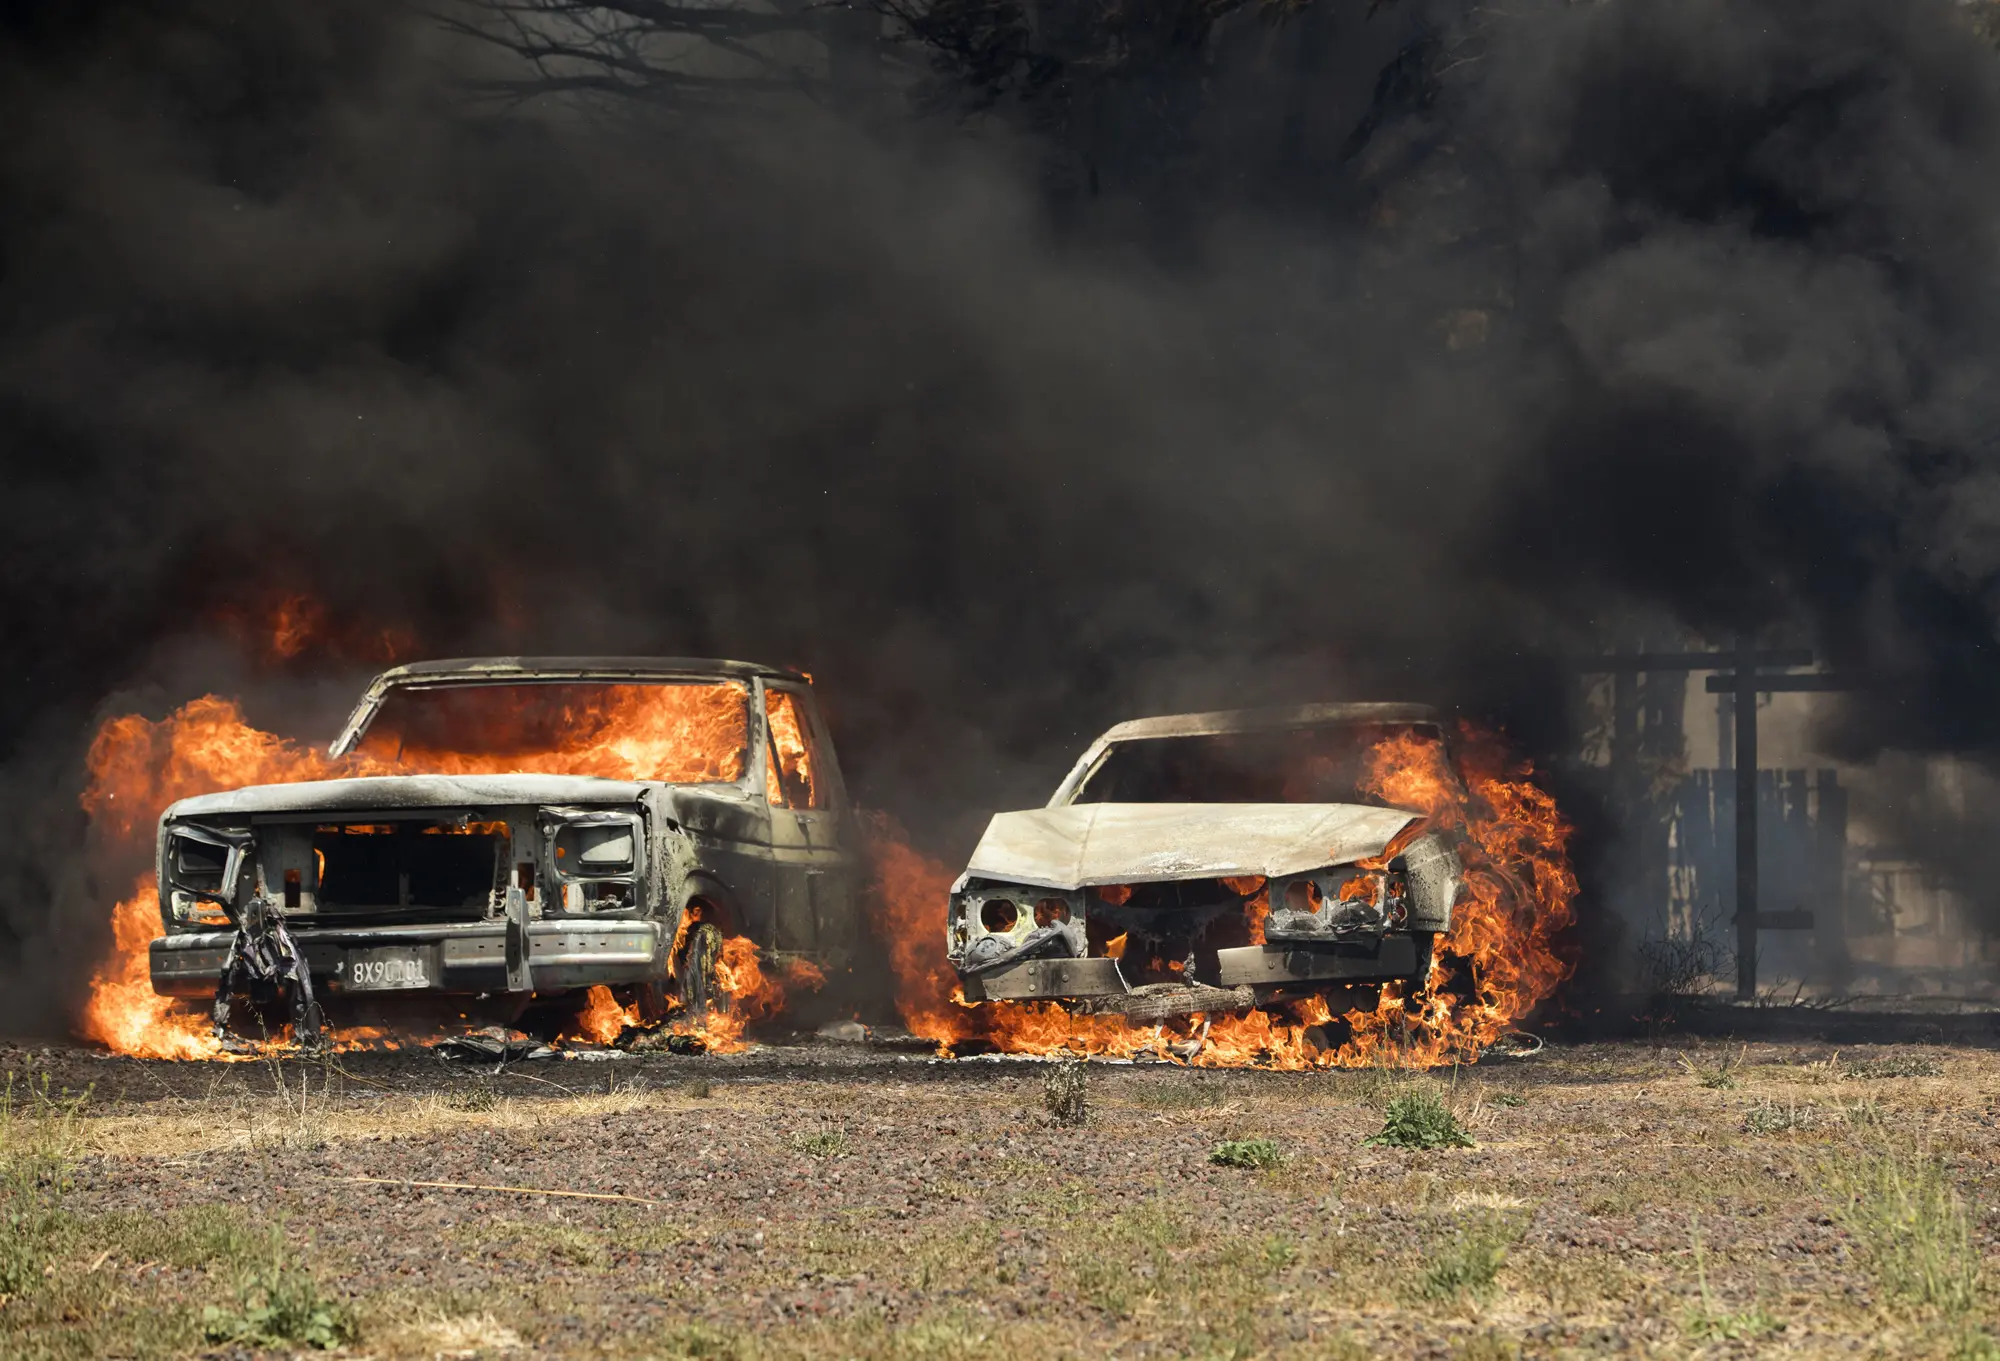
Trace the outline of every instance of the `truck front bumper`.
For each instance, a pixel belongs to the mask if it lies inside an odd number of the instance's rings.
[[[314,987],[333,995],[386,990],[381,969],[361,967],[391,955],[405,966],[388,974],[387,989],[468,994],[506,992],[506,922],[488,922],[358,928],[315,927],[295,922],[287,926],[311,971]],[[530,922],[527,927],[528,960],[536,992],[560,991],[605,984],[638,982],[662,975],[669,943],[654,920]],[[161,995],[205,998],[214,995],[234,932],[173,934],[151,941],[150,968],[153,990]]]

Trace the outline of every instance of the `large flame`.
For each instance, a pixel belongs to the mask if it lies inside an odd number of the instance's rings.
[[[899,983],[898,1006],[907,1027],[946,1050],[977,1043],[1016,1053],[1130,1056],[1146,1053],[1203,1066],[1253,1065],[1291,1069],[1392,1063],[1420,1067],[1474,1059],[1553,992],[1571,968],[1555,949],[1561,933],[1572,923],[1577,883],[1566,852],[1569,829],[1527,765],[1510,763],[1494,736],[1468,728],[1462,733],[1463,784],[1452,774],[1442,745],[1410,735],[1385,739],[1370,754],[1363,791],[1389,804],[1424,814],[1420,826],[1459,834],[1467,881],[1449,933],[1439,940],[1428,979],[1412,996],[1398,985],[1385,986],[1375,1010],[1344,1015],[1350,1038],[1333,1050],[1313,1044],[1309,1030],[1335,1020],[1323,999],[1312,998],[1281,1011],[1189,1017],[1159,1025],[1138,1025],[1116,1016],[1077,1015],[1053,1003],[967,1005],[944,953],[941,909],[953,878],[944,866],[915,852],[894,822],[879,817],[869,824],[875,872],[870,902]],[[1260,893],[1250,906],[1259,933],[1269,904]]]
[[[121,1054],[150,1058],[191,1059],[218,1057],[223,1051],[208,1015],[194,1012],[174,999],[155,994],[150,982],[148,945],[162,927],[156,886],[149,875],[136,884],[132,894],[119,902],[113,912],[114,954],[97,970],[81,1024],[84,1035]]]

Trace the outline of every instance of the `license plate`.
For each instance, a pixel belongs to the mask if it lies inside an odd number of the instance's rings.
[[[345,991],[422,989],[433,985],[432,950],[417,948],[385,948],[347,952],[342,980]]]

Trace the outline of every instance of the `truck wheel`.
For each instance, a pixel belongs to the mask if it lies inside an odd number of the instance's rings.
[[[696,1018],[706,1016],[710,1010],[727,1004],[728,996],[721,980],[719,970],[724,938],[719,926],[711,921],[701,921],[691,927],[687,935],[678,973],[681,996],[689,1015]]]

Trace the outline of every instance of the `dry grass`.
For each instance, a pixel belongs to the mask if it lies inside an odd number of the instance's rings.
[[[117,1157],[148,1157],[169,1146],[184,1154],[250,1149],[316,1149],[331,1143],[371,1139],[433,1139],[473,1131],[534,1131],[557,1121],[656,1112],[662,1114],[693,1108],[695,1102],[676,1093],[641,1090],[554,1097],[540,1093],[496,1096],[487,1088],[469,1088],[482,1094],[473,1101],[456,1091],[407,1096],[390,1094],[358,1103],[335,1097],[317,1086],[305,1091],[289,1084],[264,1098],[237,1098],[209,1105],[182,1102],[178,1110],[98,1117],[88,1123],[87,1151]]]
[[[279,1250],[355,1323],[361,1352],[384,1359],[524,1353],[614,1357],[996,1357],[1105,1354],[1264,1357],[1634,1355],[1863,1354],[1987,1358],[2000,1224],[2000,1056],[1964,1049],[1921,1055],[1950,1073],[1944,1082],[1899,1063],[1859,1080],[1870,1055],[1734,1045],[1678,1064],[1673,1053],[1605,1047],[1414,1081],[1404,1074],[1258,1075],[1092,1069],[1086,1130],[1053,1122],[1040,1071],[957,1069],[942,1083],[732,1078],[694,1091],[683,1075],[580,1094],[527,1078],[472,1076],[417,1094],[292,1069],[225,1094],[111,1107],[17,1098],[0,1143],[20,1205],[39,1206],[28,1293],[0,1308],[0,1355],[196,1355],[204,1306],[241,1311],[242,1283]],[[487,1195],[329,1190],[333,1173],[617,1191],[661,1200],[661,1207]],[[1393,1099],[1421,1091],[1476,1136],[1477,1148],[1370,1145]],[[1267,1170],[1210,1164],[1217,1143],[1269,1139],[1286,1157]],[[175,1188],[181,1204],[164,1208],[136,1185]]]

